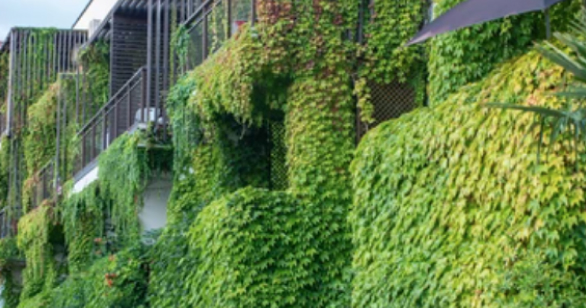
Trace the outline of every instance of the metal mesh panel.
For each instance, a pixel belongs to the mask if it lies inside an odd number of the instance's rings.
[[[270,137],[270,172],[271,190],[284,190],[288,188],[288,181],[286,159],[286,152],[287,152],[285,140],[285,124],[281,121],[272,121],[269,123]]]
[[[386,84],[377,83],[370,81],[367,86],[369,87],[371,95],[371,99],[374,109],[373,113],[374,123],[368,124],[362,122],[358,120],[357,127],[357,138],[359,140],[371,129],[384,122],[398,117],[415,109],[416,105],[415,101],[416,95],[414,88],[410,85],[396,81]]]

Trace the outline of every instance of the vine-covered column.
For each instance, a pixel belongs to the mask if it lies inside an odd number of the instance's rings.
[[[348,266],[350,258],[350,246],[347,238],[346,217],[352,194],[348,168],[353,156],[355,112],[349,71],[351,67],[347,58],[345,41],[343,39],[345,1],[303,1],[299,8],[300,12],[296,31],[306,42],[298,52],[300,68],[296,72],[296,76],[289,91],[286,121],[290,191],[306,199],[307,209],[311,214],[306,217],[317,220],[319,238],[315,239],[319,250],[317,261],[321,269],[321,275],[315,278],[319,280],[318,299],[320,303],[315,307],[326,306],[344,306],[348,298],[346,279],[344,273]]]

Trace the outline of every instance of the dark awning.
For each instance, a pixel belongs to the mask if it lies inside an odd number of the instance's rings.
[[[469,0],[459,4],[424,27],[407,45],[407,46],[419,43],[437,35],[463,28],[497,19],[520,14],[533,11],[544,10],[557,3],[564,0]]]

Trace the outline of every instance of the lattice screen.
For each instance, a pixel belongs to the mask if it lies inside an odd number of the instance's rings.
[[[371,129],[388,120],[400,117],[400,116],[413,110],[416,106],[415,100],[416,94],[412,85],[401,83],[396,81],[386,84],[371,82],[368,83],[368,87],[370,88],[372,101],[374,108],[373,116],[376,122],[367,125],[359,120],[357,124],[357,138],[359,140]]]
[[[285,124],[281,121],[272,121],[269,123],[270,137],[270,180],[271,190],[284,190],[288,188],[288,183],[286,159],[286,152],[287,152],[285,140]]]

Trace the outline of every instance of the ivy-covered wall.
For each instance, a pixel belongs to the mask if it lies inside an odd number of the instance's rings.
[[[244,27],[233,39],[177,84],[171,92],[167,106],[173,125],[176,177],[170,211],[176,224],[167,227],[158,243],[149,292],[152,306],[173,307],[177,305],[204,307],[249,306],[307,307],[347,306],[350,301],[350,244],[346,219],[352,196],[349,168],[355,146],[355,93],[362,109],[367,110],[370,103],[368,89],[360,88],[367,76],[382,83],[397,80],[404,82],[416,79],[421,89],[424,68],[422,48],[386,53],[404,44],[417,30],[423,19],[423,5],[416,0],[404,6],[377,4],[381,17],[372,16],[368,29],[369,45],[361,46],[349,38],[358,24],[358,5],[352,1],[259,1],[258,20],[254,28]],[[273,193],[249,189],[234,191],[243,186],[266,187],[267,162],[269,158],[262,143],[265,136],[251,139],[253,147],[247,145],[247,136],[266,129],[277,118],[285,127],[285,138],[280,149],[286,153],[283,164],[288,168],[284,197],[298,201],[293,205],[286,201],[278,207],[283,213],[293,212],[302,217],[301,233],[286,228],[282,235],[291,240],[306,235],[310,243],[290,257],[297,266],[269,273],[278,258],[269,259],[269,268],[256,269],[252,260],[263,260],[265,254],[284,254],[287,246],[267,247],[256,255],[253,238],[248,242],[244,231],[216,224],[220,216],[228,220],[239,218],[230,213],[232,208],[248,211],[255,207],[254,216],[272,218]],[[310,273],[313,279],[298,284],[289,279],[275,283],[261,283],[280,277],[304,277]],[[386,29],[404,26],[404,31],[383,35]],[[258,237],[269,236],[263,224],[260,219]],[[384,16],[401,15],[401,21],[387,22]],[[244,265],[220,263],[230,259],[243,260]],[[182,266],[196,269],[191,274],[177,270]],[[233,250],[236,238],[242,238],[241,249]],[[237,170],[247,170],[248,180],[239,176]],[[209,276],[211,268],[219,268],[217,276]],[[297,297],[281,297],[296,289]],[[242,198],[254,200],[242,204]],[[226,178],[243,180],[226,182]],[[231,271],[243,276],[232,277]],[[367,121],[369,112],[362,112]]]
[[[575,230],[582,230],[581,210],[581,158],[569,158],[567,145],[556,146],[544,165],[535,164],[533,140],[520,138],[531,119],[483,109],[481,104],[492,101],[558,104],[557,99],[544,93],[557,85],[563,74],[532,53],[503,66],[487,80],[464,86],[488,73],[498,63],[522,53],[541,32],[538,15],[529,15],[461,31],[434,40],[428,50],[423,46],[401,48],[422,25],[427,7],[422,1],[376,1],[366,14],[362,38],[358,30],[360,4],[349,0],[260,0],[256,25],[245,25],[201,65],[184,75],[168,94],[166,108],[171,124],[172,146],[161,134],[161,127],[153,125],[143,133],[122,135],[99,158],[99,180],[77,194],[70,194],[73,182],[65,185],[62,203],[41,205],[21,219],[18,243],[27,260],[20,307],[327,307],[546,306],[583,303],[583,246]],[[415,89],[418,104],[425,100],[426,52],[430,52],[429,75],[432,100],[448,100],[432,109],[419,110],[371,131],[355,155],[357,114],[363,122],[373,122],[369,82],[410,84]],[[55,146],[52,115],[58,95],[72,95],[72,84],[62,80],[29,108],[30,132],[24,135],[27,169],[37,169]],[[173,170],[173,191],[168,206],[169,226],[153,234],[143,234],[138,219],[148,181],[159,174]],[[108,47],[101,43],[83,51],[80,57],[85,75],[81,95],[87,95],[96,109],[108,100]],[[71,174],[77,125],[66,126],[61,146],[64,174]],[[177,28],[172,49],[182,71],[187,29]],[[211,18],[210,42],[216,47],[226,34],[217,9]],[[54,256],[63,244],[67,247],[67,268]],[[556,26],[568,11],[560,5],[553,13]],[[286,169],[286,180],[275,184],[275,170]],[[457,3],[449,0],[438,2],[438,12]],[[283,126],[284,137],[272,129]]]
[[[216,200],[204,208],[195,221],[189,233],[190,247],[191,252],[188,256],[197,266],[188,279],[189,291],[184,306],[196,307],[315,307],[319,298],[315,292],[318,285],[316,278],[320,276],[318,248],[315,244],[318,237],[317,221],[307,221],[305,211],[300,201],[286,193],[247,188]]]
[[[534,120],[531,115],[514,112],[490,110],[484,107],[485,103],[500,102],[542,106],[560,106],[560,99],[550,94],[560,87],[564,78],[561,69],[543,60],[535,51],[507,62],[483,80],[465,87],[434,108],[418,110],[395,121],[388,122],[371,132],[360,145],[353,166],[355,197],[349,218],[355,250],[354,255],[353,307],[435,307],[439,306],[490,307],[582,307],[586,295],[584,257],[586,250],[583,239],[586,225],[582,214],[585,208],[583,154],[575,155],[569,141],[547,145],[548,156],[537,163],[538,131],[531,128]]]
[[[19,308],[49,308],[58,307],[81,308],[128,307],[138,308],[145,307],[146,278],[145,247],[137,244],[119,253],[98,259],[93,265],[82,273],[71,274],[59,287],[39,294],[20,303]]]

